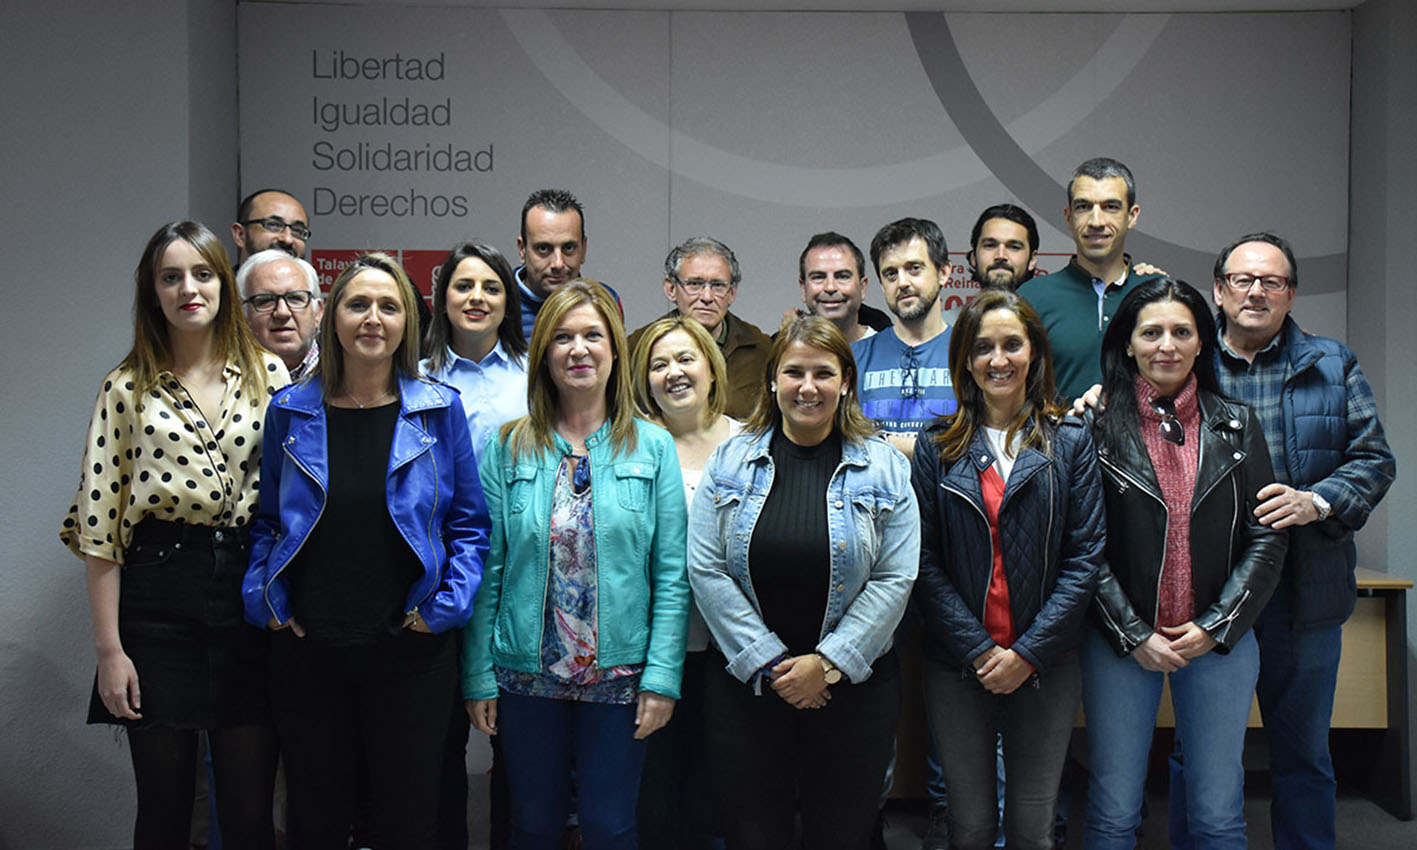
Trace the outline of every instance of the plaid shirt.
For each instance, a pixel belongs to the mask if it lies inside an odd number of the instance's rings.
[[[1276,480],[1285,484],[1290,484],[1286,459],[1285,426],[1282,408],[1282,396],[1287,373],[1287,359],[1282,349],[1283,333],[1277,334],[1265,348],[1255,354],[1253,362],[1246,361],[1227,344],[1221,331],[1216,360],[1216,378],[1222,392],[1231,398],[1243,402],[1251,407],[1261,425],[1270,454]]]
[[[1344,348],[1346,359],[1344,374],[1347,439],[1342,462],[1319,481],[1290,481],[1286,435],[1293,425],[1284,420],[1282,400],[1285,383],[1293,377],[1285,347],[1304,334],[1290,317],[1268,347],[1257,353],[1252,364],[1236,354],[1223,340],[1223,325],[1215,359],[1218,383],[1224,393],[1251,406],[1262,425],[1277,480],[1298,488],[1318,492],[1333,508],[1334,516],[1350,528],[1360,528],[1395,478],[1395,459],[1385,438],[1373,393],[1352,353]]]

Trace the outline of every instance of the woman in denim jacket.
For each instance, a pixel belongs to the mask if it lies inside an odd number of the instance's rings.
[[[849,345],[834,324],[814,316],[796,320],[780,331],[765,368],[763,391],[746,433],[723,443],[709,461],[690,511],[689,579],[724,665],[708,682],[709,749],[729,848],[782,848],[791,841],[795,811],[801,811],[804,847],[858,849],[868,845],[899,712],[899,669],[891,644],[919,565],[919,516],[905,458],[874,433],[856,402],[856,367]]]
[[[463,692],[473,724],[484,734],[500,736],[510,794],[512,845],[527,848],[559,848],[573,789],[586,850],[636,847],[635,815],[646,738],[668,721],[678,697],[687,630],[689,595],[685,569],[685,501],[674,441],[667,431],[635,416],[628,354],[615,300],[601,284],[577,280],[558,286],[539,312],[530,344],[529,415],[505,424],[483,450],[481,475],[494,526],[484,577],[465,636]]]

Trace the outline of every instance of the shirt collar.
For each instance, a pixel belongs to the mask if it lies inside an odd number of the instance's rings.
[[[460,362],[482,366],[488,366],[497,363],[506,363],[510,360],[499,337],[492,350],[480,361],[475,361],[457,354],[449,345],[446,349],[447,363],[456,364]]]

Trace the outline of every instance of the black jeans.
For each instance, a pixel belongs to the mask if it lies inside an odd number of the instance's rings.
[[[831,700],[821,709],[795,709],[766,687],[761,697],[724,670],[722,656],[711,656],[706,698],[710,765],[723,818],[720,823],[728,850],[780,850],[792,841],[795,811],[801,812],[803,846],[819,850],[859,850],[868,846],[900,711],[900,673],[894,651],[875,661],[873,675],[863,684],[841,683],[830,688]]]
[[[1070,654],[1057,661],[1052,668],[1005,696],[987,692],[974,675],[927,660],[923,679],[927,713],[948,790],[951,846],[963,850],[982,850],[993,847],[997,829],[996,739],[1002,732],[1005,769],[1004,831],[1009,847],[1049,850],[1053,847],[1053,822],[1058,790],[1072,730],[1081,699],[1081,679],[1078,655]]]
[[[422,850],[435,846],[445,744],[457,680],[457,655],[452,633],[429,635],[405,630],[389,641],[370,646],[328,646],[284,630],[275,634],[271,644],[271,700],[286,767],[289,792],[291,846],[300,850],[347,849],[355,807],[357,778],[362,771],[368,778],[372,808],[372,846],[378,850]]]

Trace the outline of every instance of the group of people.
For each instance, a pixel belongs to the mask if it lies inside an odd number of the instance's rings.
[[[1341,624],[1353,607],[1353,537],[1396,474],[1368,385],[1346,346],[1304,333],[1287,314],[1298,282],[1293,251],[1272,233],[1244,236],[1219,254],[1212,290],[1220,324],[1199,291],[1123,253],[1138,211],[1132,174],[1114,159],[1093,159],[1072,174],[1065,216],[1078,250],[1065,270],[1035,277],[1038,227],[1015,205],[991,206],[974,226],[968,259],[981,291],[948,326],[938,300],[951,263],[938,225],[912,217],[881,227],[868,251],[890,315],[866,307],[866,257],[845,235],[818,233],[798,259],[802,301],[771,337],[729,311],[742,277],[732,250],[707,236],[676,245],[664,263],[669,313],[627,336],[617,293],[584,277],[585,209],[563,190],[533,192],[522,210],[518,268],[487,243],[458,243],[438,270],[430,311],[392,257],[369,253],[343,269],[323,299],[305,253],[310,224],[293,196],[268,189],[244,199],[232,229],[241,266],[235,274],[216,235],[195,221],[164,225],[147,244],[136,271],[134,348],[105,378],[91,421],[80,486],[60,536],[86,562],[98,666],[88,720],[126,726],[138,792],[135,848],[187,847],[200,731],[210,746],[216,815],[227,847],[275,847],[272,800],[278,758],[285,764],[289,847],[465,848],[469,724],[493,741],[492,846],[559,848],[571,816],[587,848],[683,847],[868,848],[892,769],[902,684],[895,637],[909,606],[920,627],[936,814],[924,847],[990,848],[1001,827],[1011,847],[1052,848],[1059,783],[1080,704],[1089,736],[1085,847],[1133,847],[1140,827],[1147,759],[1163,680],[1169,677],[1177,721],[1171,830],[1178,846],[1244,847],[1242,739],[1254,692],[1271,730],[1277,846],[1333,847],[1333,774],[1326,747]]]

